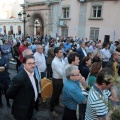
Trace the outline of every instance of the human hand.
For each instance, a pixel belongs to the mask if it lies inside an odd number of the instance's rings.
[[[81,83],[85,83],[85,79],[81,74],[80,76],[80,81]]]

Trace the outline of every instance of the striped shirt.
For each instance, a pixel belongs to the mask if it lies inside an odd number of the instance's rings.
[[[108,101],[108,97],[110,97],[110,93],[109,90],[105,90],[101,91],[102,90],[98,89],[94,84],[90,91],[88,97],[87,106],[85,116],[85,120],[98,120],[98,117],[105,117],[107,115],[108,111],[108,106],[107,108]]]

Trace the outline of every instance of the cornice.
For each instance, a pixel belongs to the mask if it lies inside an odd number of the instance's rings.
[[[108,1],[120,1],[118,0],[86,0],[86,2],[95,2]]]
[[[7,22],[12,23],[21,23],[23,22],[18,19],[0,19],[0,23],[9,23]]]
[[[40,2],[28,3],[28,2],[24,4],[19,5],[22,7],[37,6],[42,5],[50,5],[59,3],[59,0],[55,1],[57,0],[53,0],[49,1]]]

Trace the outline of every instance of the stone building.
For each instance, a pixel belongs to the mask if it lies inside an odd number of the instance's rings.
[[[18,15],[18,14],[22,9],[20,5],[20,4],[24,3],[24,0],[8,0],[10,1],[6,0],[2,0],[4,1],[1,1],[0,8],[0,30],[1,28],[0,33],[4,34],[2,33],[4,33],[8,35],[11,34],[22,34],[23,32],[23,24],[20,20],[19,22]]]
[[[84,38],[99,39],[104,40],[104,38],[111,40],[116,40],[120,38],[120,27],[119,23],[120,19],[120,14],[119,16],[118,12],[120,9],[120,1],[118,0],[33,0],[24,0],[24,4],[20,5],[25,9],[26,13],[27,13],[31,15],[30,21],[26,24],[26,33],[33,35],[41,35],[45,36],[46,34],[49,35],[49,34],[54,37],[57,35],[64,37],[70,36],[74,37],[76,36],[80,38],[80,39]],[[35,24],[35,20],[39,21],[39,25],[36,29]]]

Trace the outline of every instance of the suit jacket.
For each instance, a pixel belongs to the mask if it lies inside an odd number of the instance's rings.
[[[82,60],[85,56],[81,48],[79,48],[75,51],[80,55],[79,57],[80,61],[79,66],[80,73],[82,70],[82,66],[83,68],[82,61]]]
[[[85,79],[86,80],[88,76],[90,71],[88,67],[84,65],[83,64],[83,68],[81,73],[82,75]]]
[[[48,53],[47,64],[51,64],[53,59],[54,59],[55,55],[54,54],[54,48],[49,47],[51,48],[48,49]]]
[[[34,89],[28,75],[25,70],[22,70],[21,72],[16,75],[13,79],[11,84],[8,90],[7,91],[7,97],[11,98],[12,100],[13,98],[12,112],[15,119],[20,120],[31,120],[32,117],[35,104],[35,96]],[[36,79],[35,77],[36,86],[38,89],[38,84]]]

